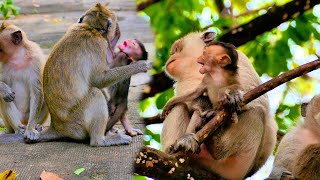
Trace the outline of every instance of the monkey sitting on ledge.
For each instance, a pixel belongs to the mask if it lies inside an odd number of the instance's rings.
[[[110,97],[108,103],[109,107],[110,119],[107,125],[107,131],[110,131],[116,122],[120,119],[121,122],[127,134],[131,136],[141,135],[144,133],[140,129],[136,129],[131,126],[128,120],[127,112],[128,108],[128,97],[130,82],[130,78],[127,79],[116,84],[108,88],[108,93]],[[131,63],[134,63],[139,60],[147,60],[148,56],[148,52],[146,51],[145,47],[141,42],[136,39],[132,40],[128,39],[122,43],[118,45],[120,51],[116,54],[114,59],[110,64],[110,68],[118,67],[127,65]]]
[[[301,110],[301,114],[305,117],[303,123],[297,127],[292,128],[283,138],[280,143],[276,154],[272,172],[268,179],[277,180],[281,179],[286,180],[300,179],[303,180],[320,180],[320,113],[320,95],[316,95],[306,106],[302,106]]]

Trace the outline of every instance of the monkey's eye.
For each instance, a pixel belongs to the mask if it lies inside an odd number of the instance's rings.
[[[0,52],[4,52],[3,51],[0,47]]]

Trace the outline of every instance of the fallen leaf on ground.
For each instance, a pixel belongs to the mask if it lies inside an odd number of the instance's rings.
[[[41,180],[64,180],[58,176],[58,175],[51,172],[46,171],[42,171],[41,175],[40,176]]]
[[[14,180],[16,177],[16,173],[14,171],[10,170],[7,170],[1,173],[0,174],[0,180]]]
[[[74,173],[78,175],[84,171],[86,169],[84,168],[80,168],[74,171]]]

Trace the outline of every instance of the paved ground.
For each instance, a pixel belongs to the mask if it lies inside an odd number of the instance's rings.
[[[22,142],[22,136],[12,135],[0,135],[0,171],[11,169],[17,172],[19,180],[37,179],[43,170],[54,172],[64,179],[117,179],[121,180],[126,179],[132,179],[132,165],[135,154],[141,146],[143,136],[133,138],[133,143],[129,145],[112,147],[96,148],[89,147],[87,144],[68,142],[48,142],[29,145]],[[53,0],[49,1],[45,0],[15,0],[15,5],[21,7],[21,16],[10,20],[25,30],[30,39],[40,44],[40,45],[48,55],[52,46],[64,33],[69,25],[77,21],[84,11],[98,1],[90,0]],[[135,0],[109,0],[110,4],[109,7],[117,13],[122,35],[121,41],[127,38],[136,38],[141,40],[146,46],[152,58],[154,56],[153,45],[153,36],[147,22],[137,15],[135,11]],[[144,130],[144,126],[138,115],[137,106],[139,95],[142,90],[142,84],[146,83],[149,77],[145,74],[139,74],[133,77],[129,97],[129,116],[134,126]],[[74,170],[84,167],[85,171],[79,175],[73,174]],[[4,21],[0,19],[0,24]]]

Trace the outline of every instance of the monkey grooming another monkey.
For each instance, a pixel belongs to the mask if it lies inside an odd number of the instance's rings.
[[[24,132],[24,136],[32,139],[38,137],[39,133],[35,128],[37,124],[43,124],[48,118],[48,112],[43,102],[42,79],[42,75],[44,64],[44,56],[42,51],[36,43],[29,41],[26,35],[22,29],[12,24],[4,22],[1,26],[0,31],[0,61],[2,64],[2,70],[0,88],[2,98],[0,101],[0,106],[5,126],[9,132],[21,133]],[[25,125],[27,125],[25,130]]]
[[[202,152],[191,156],[191,166],[203,168],[224,178],[229,179],[243,179],[250,176],[254,173],[265,163],[269,156],[273,151],[276,141],[277,125],[270,115],[269,103],[267,95],[263,95],[251,102],[238,114],[239,122],[229,125],[217,134],[200,146]],[[171,54],[166,64],[166,72],[170,77],[176,81],[176,97],[183,96],[188,93],[193,92],[201,84],[204,75],[197,71],[202,68],[202,64],[197,64],[197,58],[203,53],[203,49],[206,43],[213,41],[215,34],[211,32],[203,33],[191,33],[178,40],[172,45]],[[190,112],[192,115],[192,109],[189,101],[175,105],[165,119],[163,126],[161,137],[161,142],[165,152],[171,152],[171,146],[180,138],[186,134],[187,127],[190,123]],[[256,87],[261,84],[258,74],[255,71],[247,57],[242,53],[238,51],[238,81],[242,90],[246,92]]]
[[[203,98],[203,94],[206,93],[211,103],[209,103],[211,105],[215,108],[215,111],[222,110],[223,106],[232,113],[235,111],[240,112],[240,105],[242,98],[242,94],[239,83],[237,70],[238,56],[237,52],[234,46],[228,43],[211,41],[213,42],[208,43],[204,49],[203,55],[198,58],[198,63],[203,64],[202,68],[199,70],[201,74],[206,74],[202,82],[195,91],[191,92],[179,97],[175,97],[168,101],[163,111],[164,115],[168,114],[170,110],[175,104],[188,101],[196,101],[196,103],[191,104],[200,104],[201,109],[208,103]],[[175,152],[186,147],[185,151],[195,153],[199,144],[190,144],[190,138],[198,139],[195,134],[196,129],[202,124],[200,110],[194,111],[186,131],[186,135],[182,137],[173,145],[173,152]],[[199,97],[202,98],[199,102]],[[235,118],[238,115],[234,115]]]
[[[107,125],[107,131],[109,131],[119,119],[124,127],[127,134],[132,136],[140,135],[144,133],[139,129],[132,128],[128,120],[127,114],[128,106],[128,97],[130,82],[130,78],[125,80],[117,83],[108,88],[110,97],[110,99],[108,102],[110,117],[110,119]],[[118,45],[119,51],[116,55],[113,61],[110,65],[110,68],[118,67],[127,65],[138,60],[147,60],[148,54],[144,46],[140,41],[136,40],[131,40],[129,39]]]
[[[276,154],[272,172],[268,179],[277,179],[275,180],[284,179],[318,180],[320,179],[320,112],[320,95],[316,95],[310,102],[307,106],[302,107],[302,112],[303,112],[306,107],[306,114],[303,113],[301,114],[305,117],[303,123],[291,129],[283,138],[280,143]]]
[[[81,19],[81,23],[76,23],[70,27],[66,33],[53,48],[44,69],[44,75],[43,79],[44,87],[44,96],[52,119],[50,128],[46,131],[41,132],[39,138],[34,140],[28,139],[25,141],[30,142],[46,141],[66,137],[76,140],[84,140],[90,137],[90,146],[106,146],[124,144],[131,142],[131,137],[123,134],[116,134],[105,136],[106,128],[108,123],[109,117],[107,97],[101,90],[128,78],[132,75],[141,72],[145,72],[151,68],[151,64],[141,61],[126,66],[110,69],[106,60],[108,52],[114,50],[109,45],[116,36],[117,20],[115,14],[104,6],[98,3],[87,11]]]

